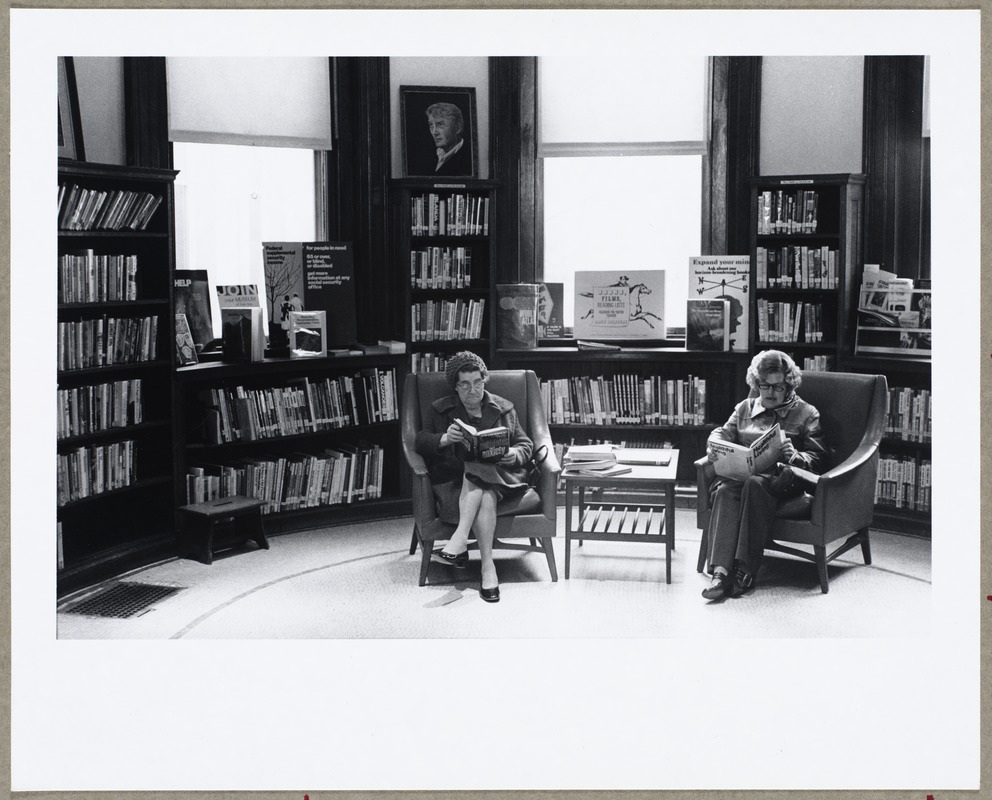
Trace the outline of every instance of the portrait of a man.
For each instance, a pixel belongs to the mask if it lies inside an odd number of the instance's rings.
[[[404,175],[408,177],[474,177],[478,175],[475,88],[400,86],[403,141]]]

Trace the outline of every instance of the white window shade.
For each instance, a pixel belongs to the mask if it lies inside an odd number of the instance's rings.
[[[705,140],[704,124],[707,71],[707,58],[646,56],[618,58],[608,57],[555,57],[540,57],[539,64],[540,139],[542,147],[553,149],[562,144],[609,143],[699,143]]]
[[[170,140],[174,141],[294,147],[312,149],[330,149],[332,138],[329,62],[327,58],[269,58],[167,57],[167,72]]]

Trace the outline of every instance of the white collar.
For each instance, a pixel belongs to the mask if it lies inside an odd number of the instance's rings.
[[[452,156],[461,149],[464,143],[464,139],[460,139],[458,143],[448,151],[446,151],[442,148],[437,148],[436,152],[438,159],[437,164],[435,168],[436,170]]]

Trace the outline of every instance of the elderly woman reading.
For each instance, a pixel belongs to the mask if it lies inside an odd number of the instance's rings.
[[[481,559],[481,578],[480,595],[486,602],[499,602],[498,579],[493,558],[493,542],[496,525],[497,504],[502,497],[527,489],[527,464],[533,451],[533,442],[523,430],[512,402],[485,390],[489,372],[483,360],[471,351],[455,353],[447,363],[446,376],[454,394],[439,399],[432,404],[430,417],[424,429],[416,433],[415,448],[428,461],[433,490],[440,507],[439,518],[457,526],[444,548],[433,553],[434,560],[459,568],[466,566],[469,534],[474,532]],[[481,430],[503,426],[509,430],[509,448],[494,464],[472,460],[464,429],[455,419]]]
[[[779,461],[819,474],[829,467],[819,411],[796,394],[802,380],[801,371],[787,354],[774,350],[768,350],[755,355],[747,371],[746,380],[758,396],[740,401],[724,425],[710,433],[710,441],[727,441],[748,446],[777,423],[786,436],[779,453]],[[708,530],[708,559],[712,572],[711,584],[701,594],[708,600],[739,596],[751,590],[761,563],[765,542],[777,508],[782,498],[769,474],[756,474],[743,481],[718,478],[711,487],[712,513]],[[706,452],[711,463],[719,457],[709,446]]]

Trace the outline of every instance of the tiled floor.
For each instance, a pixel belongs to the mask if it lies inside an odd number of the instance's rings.
[[[692,510],[678,509],[671,585],[664,582],[664,549],[658,545],[588,542],[580,548],[573,544],[571,578],[565,581],[563,527],[555,544],[560,581],[552,583],[542,554],[497,553],[503,600],[493,606],[478,597],[478,562],[473,560],[464,571],[432,565],[427,587],[417,586],[420,555],[409,555],[411,521],[400,519],[270,537],[270,550],[247,549],[218,554],[211,566],[190,560],[172,560],[137,571],[121,579],[184,588],[133,619],[111,619],[67,613],[67,609],[111,582],[62,599],[56,619],[60,639],[170,639],[466,638],[819,637],[899,637],[925,635],[930,625],[930,541],[875,531],[872,537],[873,565],[864,566],[857,547],[830,567],[831,591],[823,596],[812,563],[769,555],[757,591],[743,598],[707,604],[699,595],[707,580],[694,571],[699,540]]]

